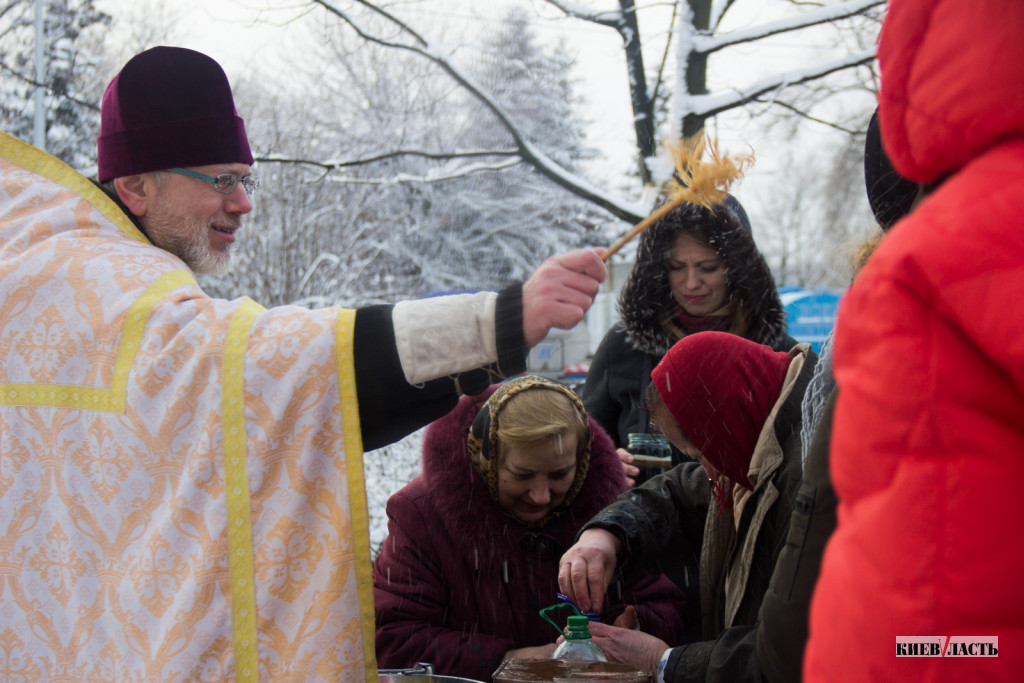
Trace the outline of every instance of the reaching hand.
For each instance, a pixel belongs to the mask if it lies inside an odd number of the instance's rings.
[[[529,348],[542,341],[552,327],[570,329],[581,321],[591,304],[608,272],[601,258],[602,248],[576,250],[546,259],[523,285],[523,327],[525,342]]]
[[[622,465],[627,485],[633,488],[636,484],[634,477],[639,475],[640,471],[639,467],[633,465],[634,457],[629,451],[623,448],[617,448],[616,453]]]
[[[583,532],[578,540],[562,557],[559,564],[558,581],[561,592],[567,595],[581,611],[600,611],[605,591],[610,583],[616,565],[620,541],[612,534],[606,530],[594,528]]]
[[[639,622],[635,607],[632,605],[627,605],[622,613],[615,618],[612,625],[617,627],[634,630],[639,629]]]
[[[661,658],[668,646],[665,642],[654,636],[635,629],[617,627],[601,623],[590,623],[590,630],[594,641],[610,661],[631,665],[640,670],[651,673],[656,672]]]

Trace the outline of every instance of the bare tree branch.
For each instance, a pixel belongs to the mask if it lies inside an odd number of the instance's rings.
[[[355,18],[325,0],[311,0],[344,21],[366,40],[384,46],[411,51],[432,61],[477,99],[495,116],[513,139],[521,159],[535,168],[538,172],[565,189],[603,208],[619,218],[635,223],[647,212],[641,207],[624,203],[610,197],[584,179],[559,166],[526,138],[519,127],[514,123],[500,105],[469,77],[456,67],[443,51],[430,44],[426,39],[389,13],[365,0],[353,0],[388,20],[415,40],[415,44],[401,43],[372,33],[359,24]]]
[[[0,71],[8,73],[23,82],[34,87],[41,87],[54,96],[64,98],[78,105],[93,111],[99,111],[99,107],[94,103],[83,100],[72,95],[66,92],[60,92],[53,88],[51,84],[38,82],[33,78],[27,77],[1,60],[0,63]]]
[[[656,80],[649,94],[649,99],[652,104],[656,103],[664,78],[665,71],[671,51],[672,42],[671,38],[673,34],[669,33],[669,39],[665,43],[661,60],[658,67]],[[672,13],[668,25],[673,27],[676,22],[679,7],[678,3],[673,3]]]
[[[804,119],[824,125],[851,136],[864,136],[864,130],[854,130],[840,125],[811,115],[795,106],[788,103],[782,100],[773,98],[768,101],[757,97],[757,101],[781,107]]]
[[[395,150],[370,157],[351,160],[327,161],[319,161],[275,155],[257,156],[256,161],[268,163],[298,164],[318,167],[329,171],[349,167],[368,165],[379,162],[409,156],[413,156],[433,160],[447,160],[463,158],[496,157],[514,157],[519,158],[519,152],[515,150],[487,150],[460,152],[429,152],[421,150]]]
[[[718,12],[711,18],[710,26],[717,31],[717,30],[729,9],[733,6],[735,0],[728,0],[722,3]]]
[[[566,16],[618,29],[622,22],[622,17],[621,12],[612,10],[595,12],[589,8],[570,2],[563,0],[544,0],[544,1],[562,11]]]
[[[433,183],[462,178],[478,173],[504,170],[525,162],[518,158],[492,164],[477,164],[469,165],[449,171],[417,176],[404,173],[400,173],[379,178],[368,178],[364,177],[352,178],[341,176],[332,176],[331,181],[348,184],[365,185],[387,185],[403,183]]]
[[[788,86],[807,82],[858,65],[871,63],[875,57],[874,48],[855,53],[823,65],[816,65],[803,70],[796,70],[774,75],[756,82],[743,89],[731,93],[715,95],[690,95],[684,99],[683,111],[696,116],[708,118],[753,101],[768,93]]]
[[[749,29],[715,36],[699,35],[694,37],[694,51],[706,55],[732,45],[756,41],[769,36],[822,24],[860,14],[873,7],[884,5],[886,0],[849,0],[843,2],[803,12],[797,15]]]

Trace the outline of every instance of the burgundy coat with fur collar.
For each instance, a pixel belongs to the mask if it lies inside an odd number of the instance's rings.
[[[591,420],[591,464],[584,484],[566,512],[539,529],[532,529],[504,514],[471,463],[465,440],[473,419],[494,388],[477,397],[464,397],[452,412],[429,427],[423,446],[423,473],[388,500],[389,535],[374,566],[377,659],[380,668],[406,668],[418,662],[431,662],[436,673],[488,681],[508,650],[554,642],[559,633],[537,613],[542,608],[556,603],[558,562],[582,524],[627,488],[620,463],[608,435]],[[674,644],[681,630],[682,593],[664,577],[646,577],[634,582],[612,583],[602,620],[609,624],[628,604],[636,605],[641,629]],[[561,625],[571,610],[560,609],[551,614]]]

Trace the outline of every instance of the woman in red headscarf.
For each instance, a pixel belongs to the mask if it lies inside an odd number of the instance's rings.
[[[787,354],[724,332],[701,332],[677,341],[654,370],[646,401],[652,422],[675,446],[699,461],[680,465],[627,493],[587,523],[576,544],[561,559],[558,584],[583,609],[599,608],[615,571],[628,576],[633,570],[659,568],[666,552],[681,543],[700,549],[699,580],[702,612],[701,641],[676,647],[642,632],[595,624],[591,627],[596,641],[612,659],[659,672],[659,681],[717,680],[714,672],[727,679],[738,672],[717,668],[712,661],[731,661],[722,648],[743,647],[740,625],[753,627],[787,529],[794,496],[801,477],[800,449],[801,401],[816,359],[807,344],[798,344]],[[730,630],[729,643],[717,640],[726,628]]]

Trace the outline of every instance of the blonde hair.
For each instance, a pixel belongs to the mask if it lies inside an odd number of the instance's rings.
[[[588,442],[588,426],[586,416],[561,392],[540,387],[520,392],[510,398],[501,411],[497,430],[498,458],[505,445],[520,446],[571,433],[577,436],[576,457],[580,456]]]
[[[885,234],[881,230],[877,231],[860,244],[851,258],[851,268],[855,276],[862,269],[878,245],[881,241]]]

